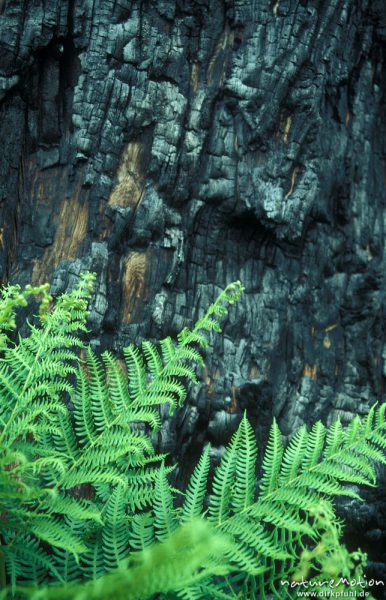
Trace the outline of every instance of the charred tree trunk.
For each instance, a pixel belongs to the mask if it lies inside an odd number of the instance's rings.
[[[95,345],[120,348],[127,342],[174,333],[196,316],[228,281],[239,279],[247,286],[244,300],[229,316],[224,336],[209,354],[202,385],[192,393],[189,403],[173,421],[166,419],[159,440],[163,449],[184,454],[188,466],[207,439],[220,449],[246,409],[255,426],[260,446],[265,443],[268,427],[274,414],[287,435],[304,422],[341,416],[346,421],[382,397],[385,330],[382,319],[386,182],[385,66],[386,8],[382,0],[149,0],[23,0],[0,1],[1,257],[2,281],[35,282],[52,279],[54,292],[60,293],[85,269],[97,271],[98,281],[91,322]],[[372,546],[374,561],[386,561],[380,554],[386,505],[370,495],[368,504],[349,507],[354,531],[367,531],[363,545]]]

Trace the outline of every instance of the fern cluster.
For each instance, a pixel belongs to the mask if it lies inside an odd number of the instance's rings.
[[[230,543],[229,539],[214,530],[209,523],[201,519],[195,519],[169,536],[164,543],[151,545],[143,551],[121,562],[119,566],[99,578],[81,583],[75,582],[62,585],[57,584],[36,588],[19,586],[17,590],[18,596],[30,600],[87,600],[91,598],[95,600],[144,600],[162,592],[168,598],[168,593],[178,589],[183,589],[208,576],[224,575],[228,569],[225,553]],[[215,565],[212,556],[218,556]]]
[[[76,351],[83,345],[76,333],[86,331],[87,303],[92,287],[92,277],[85,276],[76,290],[58,300],[53,310],[47,310],[50,299],[46,287],[27,289],[23,295],[14,288],[5,292],[0,306],[2,330],[15,328],[14,307],[25,305],[25,295],[43,293],[43,302],[40,311],[40,324],[30,324],[28,337],[19,337],[16,343],[4,333],[2,340],[2,356],[0,360],[0,458],[1,466],[0,485],[2,582],[4,586],[5,569],[13,586],[20,576],[35,581],[48,570],[57,575],[53,559],[43,548],[41,541],[56,547],[72,548],[75,553],[86,549],[80,537],[74,534],[69,520],[74,513],[81,519],[99,519],[98,511],[89,509],[89,505],[56,490],[54,485],[66,472],[67,451],[63,444],[65,423],[69,429],[69,412],[64,400],[73,392],[69,377],[75,374],[78,357]]]
[[[335,567],[334,577],[345,576],[354,568],[349,554],[340,543],[341,528],[334,512],[333,497],[344,494],[358,499],[358,485],[376,485],[375,462],[386,463],[386,405],[373,407],[363,422],[357,416],[347,428],[338,421],[328,428],[318,421],[309,432],[302,426],[285,448],[280,431],[274,420],[262,464],[262,479],[256,482],[258,452],[253,429],[244,414],[217,468],[212,468],[210,447],[206,446],[182,497],[170,484],[166,456],[155,451],[151,434],[160,428],[159,406],[166,403],[172,412],[185,401],[189,383],[197,382],[195,367],[202,365],[210,331],[218,332],[228,306],[238,300],[243,289],[239,282],[229,285],[191,329],[184,329],[174,342],[169,336],[158,345],[145,341],[141,348],[131,345],[124,349],[121,361],[106,351],[99,358],[82,339],[87,332],[88,301],[92,292],[93,276],[87,273],[76,288],[53,302],[46,285],[21,291],[15,287],[5,290],[0,301],[1,356],[0,361],[0,580],[4,598],[65,599],[149,598],[158,593],[187,600],[210,598],[238,598],[297,597],[291,587],[282,587],[281,581],[306,575],[315,579]],[[16,329],[15,311],[30,295],[42,297],[38,318],[28,324],[28,335],[13,340],[12,331]]]
[[[358,416],[345,429],[338,419],[329,429],[318,421],[309,433],[305,426],[295,433],[286,449],[276,421],[272,425],[268,443],[263,460],[263,475],[257,490],[256,481],[256,468],[257,450],[253,430],[245,414],[227,448],[219,466],[215,469],[211,489],[208,484],[210,469],[208,447],[204,452],[191,478],[182,508],[173,508],[171,517],[172,491],[164,476],[162,503],[157,497],[154,515],[154,526],[167,518],[160,513],[164,506],[169,514],[168,519],[176,525],[202,514],[204,497],[210,491],[210,501],[205,516],[221,533],[231,536],[233,543],[228,558],[231,564],[231,574],[225,578],[221,587],[217,581],[217,592],[231,590],[233,594],[243,591],[245,598],[265,598],[268,592],[284,597],[293,597],[279,585],[282,579],[295,571],[299,556],[306,546],[318,545],[325,536],[324,523],[317,517],[320,505],[333,522],[337,520],[331,500],[336,494],[359,498],[356,485],[374,486],[376,482],[374,462],[386,463],[386,403],[377,408],[373,406],[363,423]],[[211,597],[213,591],[210,580],[185,591],[180,596],[187,599]]]
[[[21,579],[37,584],[45,580],[71,581],[81,578],[93,579],[114,568],[136,547],[132,517],[152,503],[164,455],[156,454],[149,435],[160,427],[159,404],[168,404],[172,410],[186,398],[186,381],[197,381],[193,365],[203,364],[201,350],[207,347],[206,333],[219,330],[219,321],[227,311],[226,306],[236,301],[242,290],[239,283],[229,285],[191,330],[183,329],[175,343],[170,337],[160,343],[160,352],[154,344],[144,342],[141,350],[132,345],[124,350],[125,366],[106,351],[100,358],[80,340],[79,333],[86,332],[87,306],[92,289],[93,276],[87,274],[72,292],[61,296],[52,307],[47,288],[30,288],[21,294],[15,287],[4,292],[1,309],[3,330],[15,329],[14,308],[25,303],[26,295],[43,294],[39,322],[29,323],[29,335],[18,338],[16,343],[4,333],[0,364],[0,460],[2,468],[0,479],[1,542],[0,571],[3,587],[7,580],[13,590]],[[171,470],[162,466],[162,473]],[[85,355],[81,361],[79,351]]]

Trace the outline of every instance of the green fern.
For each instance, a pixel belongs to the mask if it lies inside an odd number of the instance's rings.
[[[92,288],[93,275],[86,275],[81,280],[79,286],[70,293],[59,298],[54,308],[49,310],[50,297],[45,286],[27,289],[15,296],[15,287],[4,293],[0,304],[1,328],[5,331],[16,327],[14,309],[26,305],[26,296],[43,294],[38,324],[30,324],[30,336],[19,338],[16,344],[4,333],[2,339],[2,356],[0,360],[0,460],[2,467],[0,479],[1,545],[2,566],[0,570],[3,586],[6,568],[13,586],[21,575],[37,580],[48,571],[52,577],[59,576],[55,561],[39,542],[67,550],[75,554],[87,550],[81,536],[75,535],[67,521],[67,516],[75,514],[83,520],[100,520],[99,511],[85,500],[77,502],[69,497],[53,493],[53,482],[62,477],[66,467],[62,452],[49,445],[48,439],[61,439],[63,422],[68,411],[64,398],[73,392],[68,376],[74,373],[78,359],[77,352],[84,344],[73,332],[86,332],[87,304]]]
[[[53,303],[45,285],[20,291],[16,286],[4,291],[0,305],[1,356],[0,361],[0,461],[2,468],[0,479],[1,532],[0,537],[0,576],[2,586],[8,581],[14,589],[21,577],[36,583],[45,578],[72,581],[80,577],[95,578],[116,567],[133,550],[141,547],[129,538],[139,511],[164,500],[163,480],[171,468],[162,466],[165,456],[155,453],[150,434],[160,428],[159,405],[167,403],[172,410],[185,399],[187,381],[197,381],[193,365],[203,365],[201,350],[207,347],[206,333],[219,329],[218,321],[227,311],[226,306],[237,301],[243,289],[239,283],[229,285],[191,330],[185,329],[175,342],[168,338],[160,343],[160,350],[151,342],[144,342],[141,350],[132,345],[124,349],[125,367],[107,351],[100,358],[83,344],[78,334],[86,333],[87,305],[91,294],[94,276],[86,274],[72,292],[62,295]],[[26,304],[30,295],[42,295],[38,322],[29,323],[29,334],[13,343],[6,332],[16,327],[15,309]],[[157,531],[157,539],[166,539],[173,530],[173,518],[165,521],[165,533],[161,534],[161,522]],[[79,358],[81,349],[86,358]]]
[[[224,554],[232,545],[231,539],[213,530],[208,523],[199,519],[195,519],[177,530],[162,543],[154,544],[136,555],[131,560],[122,562],[118,568],[94,581],[36,588],[18,586],[17,590],[18,598],[32,600],[83,600],[90,598],[97,600],[144,600],[151,597],[156,593],[164,593],[186,589],[209,576],[221,575],[229,569]],[[6,590],[0,597],[4,600],[11,597]]]
[[[376,485],[375,462],[386,463],[386,405],[372,408],[363,422],[357,416],[346,428],[338,421],[328,428],[318,421],[309,432],[302,426],[285,448],[279,428],[274,420],[262,464],[262,481],[256,481],[257,450],[254,432],[245,414],[214,473],[210,467],[210,446],[206,447],[191,477],[181,507],[167,478],[173,468],[165,465],[166,456],[154,450],[151,433],[160,429],[159,405],[167,404],[172,412],[185,400],[189,383],[197,382],[195,366],[203,365],[202,351],[208,347],[207,334],[220,331],[219,321],[227,313],[227,306],[238,300],[243,288],[238,282],[227,287],[192,329],[184,329],[174,341],[168,337],[157,345],[145,340],[141,348],[131,345],[123,350],[123,362],[106,351],[99,358],[79,337],[86,333],[87,307],[94,277],[86,274],[76,288],[53,302],[46,285],[22,291],[15,286],[4,291],[0,300],[0,526],[0,581],[4,598],[12,594],[33,599],[54,598],[148,598],[157,593],[186,598],[266,598],[268,594],[292,598],[291,593],[279,585],[284,578],[301,573],[329,573],[337,552],[345,558],[338,569],[343,576],[352,563],[339,544],[340,528],[332,503],[334,495],[346,495],[358,499],[357,485]],[[8,333],[16,328],[15,309],[25,306],[30,296],[42,297],[38,319],[28,324],[30,334],[14,343]],[[42,581],[49,581],[51,586],[41,587]]]
[[[181,514],[181,522],[184,523],[201,515],[203,511],[204,500],[207,490],[207,483],[210,467],[210,446],[208,445],[204,451],[197,466],[192,474],[190,481],[185,494],[185,498]]]
[[[279,586],[280,578],[294,570],[298,556],[308,544],[319,545],[325,533],[320,521],[315,516],[320,505],[336,519],[330,499],[338,494],[358,498],[357,491],[347,484],[375,485],[374,461],[385,463],[386,433],[385,404],[377,408],[373,407],[363,423],[357,416],[346,429],[338,421],[328,428],[317,422],[309,433],[304,426],[295,434],[285,450],[276,420],[272,426],[263,462],[263,473],[258,492],[256,490],[256,462],[257,450],[253,431],[245,415],[231,440],[219,465],[214,472],[207,517],[219,531],[232,537],[234,544],[228,557],[232,573],[221,583],[216,583],[217,597],[235,597],[245,588],[252,597],[252,587],[256,589],[256,598],[262,597],[269,588],[275,595],[285,593]],[[164,481],[163,488],[164,503],[157,501],[156,516],[158,522],[174,519],[174,528],[177,521],[186,522],[190,513],[197,515],[203,506],[203,499],[208,492],[209,464],[209,449],[207,448],[193,474],[186,491],[182,510],[171,507],[171,493]],[[182,598],[205,598],[213,594],[213,582],[209,580],[180,594]],[[152,525],[157,528],[155,517]]]

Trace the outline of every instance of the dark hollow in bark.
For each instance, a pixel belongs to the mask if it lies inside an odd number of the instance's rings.
[[[204,443],[210,439],[218,455],[246,409],[255,426],[260,448],[266,443],[268,426],[275,415],[287,436],[302,424],[321,418],[328,422],[340,415],[344,421],[367,410],[384,392],[385,363],[384,286],[386,171],[385,85],[386,6],[382,0],[152,0],[28,1],[0,1],[1,273],[2,281],[35,282],[53,280],[54,293],[60,293],[88,268],[99,275],[91,319],[94,346],[120,348],[127,342],[174,333],[197,316],[227,282],[240,278],[246,287],[245,298],[230,314],[221,339],[215,339],[200,386],[192,391],[189,402],[173,420],[165,415],[159,445],[185,461],[179,478],[185,479]],[[352,538],[372,554],[369,572],[381,577],[385,561],[385,504],[381,488],[363,504],[346,504]]]

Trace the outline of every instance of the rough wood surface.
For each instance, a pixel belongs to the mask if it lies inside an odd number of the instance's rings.
[[[304,422],[341,416],[344,421],[383,397],[386,366],[384,307],[386,168],[385,82],[386,6],[382,0],[141,0],[24,0],[0,1],[0,126],[1,278],[21,282],[52,280],[55,293],[64,290],[85,268],[97,271],[98,281],[91,321],[95,345],[119,348],[127,342],[174,333],[197,316],[227,282],[240,278],[247,288],[244,300],[229,316],[222,339],[217,339],[208,357],[202,385],[191,394],[189,403],[173,421],[166,418],[159,442],[164,449],[184,455],[187,470],[208,438],[218,454],[246,408],[255,424],[259,443],[264,444],[273,414],[287,435]],[[380,492],[378,501],[372,495],[364,506],[349,506],[353,535],[372,551],[372,570],[379,575],[383,569],[386,507]]]

